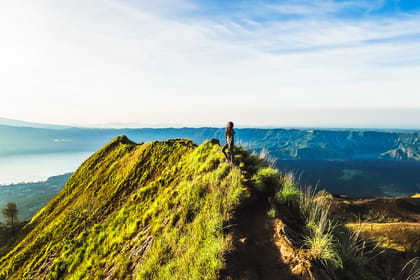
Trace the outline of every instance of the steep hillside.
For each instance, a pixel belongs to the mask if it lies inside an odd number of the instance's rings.
[[[233,210],[247,191],[242,185],[240,170],[221,163],[223,159],[219,146],[208,142],[198,147],[188,140],[173,140],[140,144],[135,144],[123,136],[115,139],[88,159],[74,174],[63,189],[46,207],[41,210],[23,230],[21,240],[0,262],[0,274],[2,279],[49,279],[53,278],[90,279],[104,278],[109,279],[129,278],[144,279],[200,279],[203,274],[209,279],[215,279],[223,264],[223,255],[229,245],[222,232],[225,222],[229,220]]]
[[[379,227],[363,228],[355,235],[351,218],[361,212],[356,211],[346,219],[346,209],[373,209],[372,204],[356,203],[334,199],[330,194],[300,187],[291,174],[285,174],[268,166],[266,162],[238,147],[235,151],[236,166],[226,164],[217,140],[207,141],[198,146],[189,140],[182,139],[136,144],[124,136],[116,138],[84,162],[72,176],[60,193],[43,208],[20,232],[17,237],[0,250],[0,279],[233,279],[386,279],[392,279],[412,254],[418,253],[418,212],[409,209],[418,207],[418,200],[400,200],[395,205],[404,207],[384,207],[392,212],[392,217],[404,214],[417,224],[406,230],[407,234],[389,239],[387,243],[368,243],[363,238],[373,238],[373,242],[381,238]],[[379,247],[395,250],[386,255],[388,259],[399,260],[393,265],[376,258]],[[396,237],[394,224],[389,230]],[[340,218],[335,221],[333,214]]]

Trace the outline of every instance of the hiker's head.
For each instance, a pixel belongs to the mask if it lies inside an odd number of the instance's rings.
[[[234,125],[233,122],[229,121],[226,126],[228,128],[233,128]]]

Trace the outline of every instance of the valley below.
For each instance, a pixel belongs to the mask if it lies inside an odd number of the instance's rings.
[[[0,279],[184,279],[259,279],[372,279],[399,279],[417,270],[416,256],[420,249],[419,222],[420,208],[418,196],[393,198],[359,199],[334,194],[302,185],[300,179],[291,173],[275,169],[266,164],[272,159],[236,147],[235,166],[225,164],[218,140],[206,141],[199,146],[185,139],[139,143],[131,142],[125,135],[116,138],[84,161],[62,188],[31,220],[16,227],[17,234],[7,238],[8,230],[1,226],[0,267]],[[339,179],[348,180],[363,175],[362,170],[341,166]],[[47,180],[52,185],[60,177]]]
[[[49,279],[82,279],[95,274],[98,278],[172,279],[174,270],[179,280],[186,275],[199,280],[203,274],[209,274],[211,279],[272,279],[280,276],[286,279],[382,279],[386,276],[401,277],[406,274],[405,267],[416,269],[417,263],[410,262],[419,252],[420,207],[419,203],[420,181],[420,162],[417,158],[418,145],[417,134],[413,132],[315,131],[287,130],[239,129],[236,149],[236,166],[230,167],[224,163],[219,143],[223,143],[223,130],[211,128],[193,129],[157,129],[127,130],[131,137],[119,136],[95,152],[110,136],[125,130],[82,130],[73,127],[63,135],[61,130],[33,129],[34,137],[26,139],[29,150],[20,149],[19,144],[0,153],[0,204],[2,208],[9,202],[15,202],[19,211],[15,237],[4,219],[0,219],[0,256],[6,262],[0,268],[0,279]],[[326,256],[309,243],[326,236],[334,241]],[[212,253],[210,266],[200,258],[188,268],[192,254],[197,256],[199,249]],[[198,231],[203,241],[185,247],[184,238],[192,238],[192,231]],[[198,205],[206,205],[219,220],[214,219]],[[170,246],[161,240],[163,235],[172,240]],[[109,253],[115,247],[124,257]],[[194,139],[198,145],[188,139],[166,140],[177,137]],[[363,267],[356,275],[351,275],[352,270]],[[215,224],[203,225],[205,219]],[[191,198],[184,201],[183,194]],[[19,128],[22,134],[27,128]],[[222,200],[228,207],[222,207]]]

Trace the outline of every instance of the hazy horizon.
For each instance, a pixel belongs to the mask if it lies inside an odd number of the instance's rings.
[[[237,122],[233,119],[229,119],[235,122],[235,128],[250,128],[273,129],[277,128],[282,129],[340,129],[383,130],[420,130],[420,123],[415,121],[420,118],[420,110],[403,110],[410,116],[410,120],[403,126],[398,125],[391,110],[383,110],[381,113],[390,120],[388,125],[375,124],[374,119],[378,117],[378,112],[358,111],[360,123],[353,123],[353,119],[347,119],[347,124],[329,120],[326,124],[311,122],[274,124],[253,124]],[[206,127],[211,127],[220,128],[225,126],[226,121],[222,120],[212,123],[179,123],[175,122],[171,123],[152,123],[130,122],[115,122],[93,123],[60,123],[52,121],[48,122],[7,118],[0,116],[0,125],[4,124],[14,126],[26,126],[30,127],[33,124],[49,126],[55,126],[89,128],[119,129],[128,128],[176,128],[189,127],[193,128]],[[347,111],[347,118],[351,117]],[[331,116],[325,115],[324,118],[328,118]],[[296,115],[302,112],[295,112]],[[291,115],[289,111],[286,114]],[[311,112],[315,114],[316,112]]]

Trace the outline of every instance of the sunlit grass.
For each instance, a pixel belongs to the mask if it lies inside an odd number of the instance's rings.
[[[275,186],[278,185],[279,179],[279,171],[270,167],[263,167],[259,169],[258,169],[256,173],[252,178],[254,182],[254,186],[256,190],[262,193],[274,189]]]
[[[334,229],[337,225],[329,216],[330,203],[328,195],[324,192],[320,192],[317,194],[310,187],[306,187],[300,194],[299,203],[300,212],[305,221],[305,228],[306,234],[304,235],[305,245],[309,248],[311,256],[316,260],[321,261],[326,267],[331,263],[334,267],[343,268],[343,263],[338,251],[338,240],[334,233]]]
[[[281,204],[287,204],[288,206],[292,206],[296,207],[297,206],[299,201],[300,191],[295,181],[294,175],[291,173],[287,173],[282,175],[281,174],[280,180],[281,184],[281,188],[279,189],[275,195],[275,199]]]
[[[337,238],[334,234],[334,229],[336,225],[329,216],[330,200],[330,196],[324,192],[320,192],[317,194],[315,190],[310,187],[300,188],[297,183],[293,173],[289,173],[281,175],[281,187],[274,196],[278,203],[287,205],[296,211],[300,215],[304,222],[304,231],[303,236],[304,242],[303,246],[309,250],[309,257],[322,263],[326,266],[332,265],[338,268],[344,267],[338,251],[338,242]]]
[[[0,261],[0,279],[12,277],[16,279],[35,278],[101,279],[107,277],[115,279],[204,279],[216,279],[224,264],[223,253],[232,246],[223,234],[224,225],[232,218],[233,212],[248,191],[242,184],[241,169],[223,164],[223,156],[218,145],[207,142],[197,148],[187,140],[155,142],[137,145],[124,138],[117,138],[90,158],[77,170],[64,188],[31,222],[36,227],[19,245]]]
[[[356,230],[360,230],[360,235],[365,240],[369,239],[376,242],[380,247],[397,250],[402,252],[409,251],[420,253],[420,225],[417,223],[400,222],[396,223],[365,223],[361,224],[355,223],[349,223],[345,226],[354,231]]]

